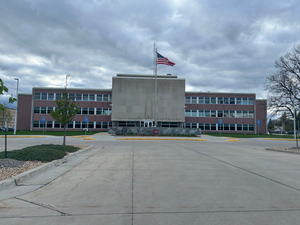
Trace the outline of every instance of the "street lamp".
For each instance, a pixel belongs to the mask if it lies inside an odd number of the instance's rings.
[[[67,89],[67,78],[71,76],[68,74],[66,74],[66,84],[65,89]]]
[[[14,135],[16,135],[17,123],[17,117],[18,103],[18,94],[19,80],[18,78],[15,78],[13,79],[17,81],[17,92],[16,96],[17,100],[17,104],[15,112],[15,116],[14,131]]]

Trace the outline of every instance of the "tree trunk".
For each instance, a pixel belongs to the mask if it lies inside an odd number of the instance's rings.
[[[66,136],[66,125],[64,125],[64,132],[63,145],[66,145],[66,140],[65,142]]]

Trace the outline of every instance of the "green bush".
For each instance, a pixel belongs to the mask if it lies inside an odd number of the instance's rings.
[[[23,149],[10,151],[7,152],[7,158],[23,161],[33,161],[50,162],[54,160],[63,158],[67,153],[68,152],[75,152],[79,150],[79,148],[78,147],[63,145],[57,145],[49,144],[47,145],[43,145],[31,146]],[[0,152],[0,158],[4,158],[5,157],[5,153],[4,152]]]

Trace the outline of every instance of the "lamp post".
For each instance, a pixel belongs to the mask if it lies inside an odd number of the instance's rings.
[[[19,80],[18,78],[15,78],[13,79],[17,81],[17,92],[16,96],[17,100],[17,104],[15,112],[15,116],[14,131],[14,135],[16,135],[17,123],[17,117],[18,103],[18,94]]]
[[[71,76],[68,74],[66,74],[66,82],[65,89],[67,89],[67,78]]]

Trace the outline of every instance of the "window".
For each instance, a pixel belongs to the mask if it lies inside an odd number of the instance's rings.
[[[199,104],[204,104],[204,97],[199,97],[198,100],[199,98],[198,102],[199,100]]]
[[[242,118],[243,116],[243,111],[236,111],[236,117],[238,118]]]
[[[110,109],[108,108],[103,108],[103,115],[110,115],[111,113]]]
[[[254,118],[254,112],[253,111],[249,111],[248,114],[248,118]]]
[[[223,117],[224,113],[223,110],[218,110],[218,117]]]
[[[210,115],[210,110],[205,110],[205,117],[210,117],[211,113]]]
[[[205,117],[204,110],[199,110],[199,117]]]
[[[52,113],[50,112],[53,111],[53,107],[47,107],[47,114],[48,114]]]
[[[88,128],[94,129],[94,122],[88,122]]]
[[[242,98],[242,103],[243,105],[247,105],[248,103],[248,98]]]
[[[234,118],[235,116],[235,111],[229,111],[229,117]]]
[[[80,115],[81,115],[81,108],[77,108],[80,110],[76,113]]]
[[[223,97],[218,97],[218,104],[223,104]]]
[[[54,121],[46,121],[47,123],[46,127],[48,128],[52,128],[53,122]]]
[[[197,123],[192,123],[191,126],[192,124],[192,128],[197,128]]]
[[[190,117],[191,115],[191,110],[185,110],[185,117]]]
[[[41,96],[42,101],[43,100],[47,100],[47,93],[42,93]]]
[[[205,104],[210,104],[210,97],[205,97]]]
[[[54,128],[60,128],[60,126],[59,122],[55,121],[54,124]]]
[[[224,97],[223,102],[223,104],[229,104],[229,98],[228,97]]]
[[[192,117],[197,117],[197,110],[191,110],[192,112]]]
[[[82,94],[76,94],[75,97],[76,97],[76,101],[82,101]]]
[[[229,127],[230,131],[235,131],[235,124],[230,124]]]
[[[109,101],[108,98],[109,98],[108,95],[103,95],[103,102],[108,102]]]
[[[211,104],[216,104],[216,97],[211,97]]]
[[[242,124],[237,124],[237,131],[242,131]]]
[[[223,128],[224,124],[218,124],[218,130],[224,130],[224,126]]]
[[[243,124],[243,131],[248,131],[249,129],[248,128],[248,124]]]
[[[46,107],[41,107],[41,114],[46,114]]]
[[[56,100],[60,100],[61,98],[61,93],[56,93]]]
[[[83,94],[83,101],[88,101],[89,100],[88,95],[89,94]]]
[[[89,108],[89,115],[94,115],[94,108]]]
[[[192,104],[197,104],[197,97],[191,97],[192,99]]]
[[[69,128],[73,128],[73,121],[72,121],[66,126]]]
[[[48,93],[48,100],[54,100],[54,93]]]
[[[75,99],[75,94],[71,93],[70,92],[69,97],[73,102]]]
[[[216,124],[212,123],[211,126],[211,130],[216,130]]]
[[[102,101],[102,94],[97,94],[97,101]]]
[[[40,114],[40,107],[34,107],[34,113],[36,114]]]
[[[202,130],[204,130],[204,123],[199,123],[199,128]]]
[[[211,117],[216,117],[216,110],[211,110]]]
[[[101,122],[96,122],[96,128],[100,128],[101,130]]]
[[[82,115],[87,115],[88,113],[88,108],[82,108]]]
[[[190,128],[191,127],[191,123],[185,123],[185,126],[186,128]]]
[[[248,118],[248,111],[243,111],[243,118]]]
[[[240,98],[236,98],[236,104],[241,105],[242,103],[242,99]]]
[[[224,117],[230,117],[229,112],[230,111],[224,110]]]
[[[209,123],[205,123],[205,127],[204,125],[205,130],[210,130],[210,124]]]
[[[108,128],[108,122],[102,122],[102,128]]]
[[[103,115],[103,111],[102,108],[97,108],[96,111],[96,115]]]
[[[41,96],[40,98],[41,94],[42,93],[35,93],[34,96],[35,101],[36,100],[40,100]]]
[[[248,103],[249,105],[253,105],[254,103],[253,102],[253,98],[248,98]]]
[[[33,127],[35,128],[39,128],[39,121],[33,121]]]
[[[81,121],[75,121],[75,128],[82,128],[81,125]]]
[[[185,103],[188,104],[190,103],[190,97],[185,97]]]
[[[249,124],[249,131],[254,131],[254,125],[253,124]]]
[[[89,94],[89,101],[95,101],[95,94]]]
[[[229,124],[224,124],[224,130],[229,130]]]
[[[230,104],[235,104],[235,98],[230,98]]]

